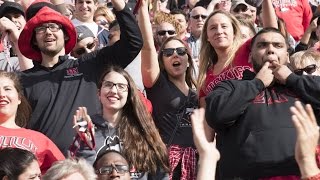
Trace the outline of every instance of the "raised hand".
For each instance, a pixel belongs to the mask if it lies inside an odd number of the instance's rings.
[[[77,109],[73,117],[73,122],[74,126],[73,127],[83,140],[90,141],[92,140],[91,134],[89,132],[87,128],[90,123],[92,126],[92,122],[90,117],[87,113],[87,111],[86,107],[78,107],[78,111]],[[82,134],[84,133],[85,134],[85,138],[87,138],[88,139],[83,139],[84,138]],[[93,133],[94,135],[94,128],[92,128]]]

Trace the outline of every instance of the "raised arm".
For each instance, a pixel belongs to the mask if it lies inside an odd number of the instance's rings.
[[[262,5],[262,16],[263,26],[264,28],[269,27],[279,28],[278,27],[277,18],[275,10],[272,3],[272,0],[263,0]]]
[[[152,27],[150,21],[148,9],[147,4],[147,0],[142,0],[141,8],[139,10],[138,19],[138,23],[142,33],[143,41],[143,46],[141,52],[141,68],[142,78],[144,86],[148,88],[152,87],[158,78],[160,73],[160,70],[156,51],[153,38]]]

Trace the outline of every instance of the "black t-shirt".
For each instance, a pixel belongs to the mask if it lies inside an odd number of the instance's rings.
[[[187,97],[170,81],[166,77],[162,72],[154,86],[150,88],[146,88],[147,95],[148,99],[152,102],[153,108],[153,114],[156,126],[158,128],[163,141],[167,144],[176,144],[185,147],[193,146],[194,145],[193,141],[191,123],[190,119],[190,115],[193,110],[198,107],[198,101],[197,97],[196,92],[190,89]],[[171,142],[170,141],[171,138],[173,138]],[[174,134],[175,128],[176,132]]]

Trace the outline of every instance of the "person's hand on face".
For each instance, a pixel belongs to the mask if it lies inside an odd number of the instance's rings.
[[[273,74],[275,78],[279,83],[284,84],[285,84],[288,77],[292,72],[288,67],[289,66],[279,64],[278,62],[274,61],[273,60],[272,64],[275,68],[273,70]]]
[[[274,78],[274,77],[272,69],[269,68],[270,64],[270,62],[266,61],[268,62],[265,62],[263,66],[257,74],[255,78],[260,79],[263,83],[265,87],[265,88],[271,86],[269,85],[273,82]]]

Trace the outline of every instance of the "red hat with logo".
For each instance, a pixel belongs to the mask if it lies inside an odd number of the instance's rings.
[[[61,24],[65,34],[69,37],[65,42],[65,54],[69,54],[74,47],[76,43],[76,36],[77,34],[75,28],[72,23],[68,18],[64,16],[60,13],[48,7],[43,7],[37,12],[35,16],[30,19],[26,24],[24,28],[19,37],[18,44],[21,53],[26,57],[35,61],[41,62],[42,60],[41,52],[40,51],[36,46],[32,44],[33,37],[35,36],[34,29],[44,23],[48,23],[48,22]]]

